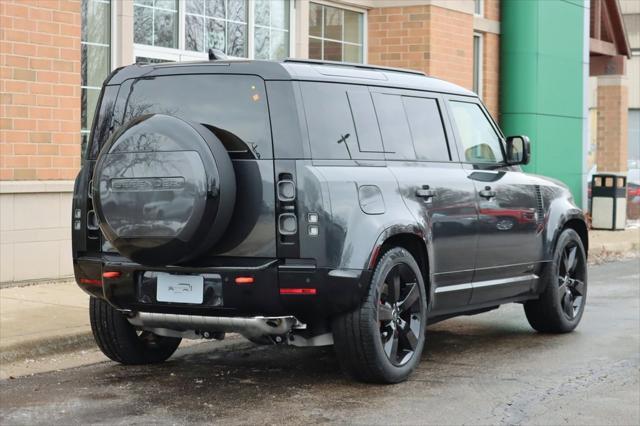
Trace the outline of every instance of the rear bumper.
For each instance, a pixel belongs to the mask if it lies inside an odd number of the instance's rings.
[[[75,280],[81,288],[92,296],[105,299],[119,309],[134,312],[149,312],[184,315],[231,317],[260,316],[294,316],[304,322],[315,322],[351,310],[360,304],[370,278],[370,270],[339,270],[315,267],[312,262],[297,260],[260,259],[251,264],[228,264],[223,259],[213,266],[147,267],[129,261],[119,256],[105,255],[100,257],[82,257],[74,261]],[[198,305],[158,302],[155,298],[155,283],[154,272],[165,272],[188,275],[195,274],[205,276],[205,293],[204,302]],[[253,276],[254,282],[250,284],[236,284],[235,278]],[[103,278],[104,272],[119,272],[119,276],[112,278]],[[302,294],[292,289],[313,289]]]

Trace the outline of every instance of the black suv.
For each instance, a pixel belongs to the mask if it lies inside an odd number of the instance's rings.
[[[237,332],[255,342],[304,346],[334,345],[342,367],[358,380],[389,383],[405,380],[421,359],[426,325],[455,316],[485,312],[509,302],[521,302],[532,327],[543,332],[569,332],[577,326],[584,310],[587,286],[586,254],[589,239],[584,218],[564,184],[520,171],[529,158],[529,140],[523,136],[505,138],[477,96],[468,90],[417,72],[359,65],[293,60],[280,61],[221,60],[208,62],[124,67],[112,73],[103,86],[83,165],[76,182],[72,222],[73,254],[76,282],[90,296],[91,325],[98,345],[108,358],[126,364],[158,363],[170,357],[183,338],[223,338],[225,332]]]

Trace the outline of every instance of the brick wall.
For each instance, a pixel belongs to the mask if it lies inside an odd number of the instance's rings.
[[[485,0],[484,17],[491,20],[500,21],[500,0]]]
[[[80,164],[80,47],[81,27],[80,0],[1,0],[0,5],[0,49],[2,53],[0,67],[0,180],[28,180],[73,179]]]
[[[499,45],[500,39],[499,35],[491,33],[484,33],[483,63],[483,101],[493,117],[497,120],[499,119],[499,87],[500,47]]]
[[[499,120],[499,88],[500,38],[498,34],[488,33],[484,33],[483,60],[483,101],[494,118]],[[500,0],[485,0],[485,4],[484,17],[491,20],[500,21]]]
[[[472,52],[473,46],[473,15],[434,6],[412,6],[406,7],[374,8],[368,12],[368,40],[369,44],[368,59],[371,64],[417,69],[425,72],[431,76],[442,78],[467,88],[472,88],[473,64]]]
[[[627,112],[628,104],[628,89],[625,80],[619,76],[605,76],[598,79],[597,100],[598,109],[597,114],[597,167],[599,172],[626,172],[628,168],[628,122],[628,116]]]

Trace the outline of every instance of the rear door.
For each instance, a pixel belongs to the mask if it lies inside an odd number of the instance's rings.
[[[543,217],[539,208],[539,188],[533,185],[528,177],[517,167],[505,166],[504,161],[504,146],[500,132],[479,100],[459,97],[449,97],[448,106],[454,127],[460,153],[469,181],[475,185],[479,213],[476,268],[473,280],[473,293],[471,304],[477,304],[521,295],[530,292],[535,263],[541,259],[542,247],[541,225]]]
[[[169,115],[204,125],[220,139],[230,155],[235,171],[237,193],[233,216],[225,234],[212,250],[210,255],[261,258],[276,258],[274,172],[273,150],[268,106],[264,80],[258,76],[225,74],[194,74],[190,75],[170,75],[136,79],[131,85],[123,84],[117,100],[126,99],[124,113],[116,128],[139,116],[156,113]]]
[[[438,94],[390,89],[371,88],[372,94],[386,153],[387,165],[397,179],[405,203],[424,229],[431,231],[429,252],[432,268],[430,272],[434,291],[433,311],[441,313],[468,305],[471,295],[471,283],[475,260],[477,216],[475,200],[475,188],[458,161],[456,147],[448,142],[448,133],[442,113],[442,99]]]

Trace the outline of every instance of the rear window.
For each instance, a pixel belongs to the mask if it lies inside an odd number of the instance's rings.
[[[132,84],[125,112],[124,123],[138,116],[154,113],[161,113],[205,125],[217,135],[230,153],[240,156],[244,153],[255,158],[272,158],[271,136],[265,87],[262,79],[254,76],[234,75],[219,75],[204,74],[198,75],[163,76],[139,79]]]

